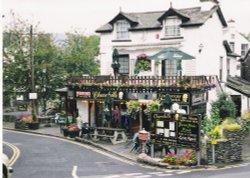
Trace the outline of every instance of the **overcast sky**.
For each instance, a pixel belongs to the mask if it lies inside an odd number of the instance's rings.
[[[196,6],[199,0],[2,0],[2,7],[4,16],[3,23],[9,20],[9,12],[12,10],[21,17],[35,23],[40,22],[39,28],[43,31],[55,33],[72,32],[75,28],[87,34],[93,34],[96,29],[109,21],[118,13],[120,8],[125,12],[140,12],[147,11],[168,10],[171,1],[174,8],[192,7]],[[250,18],[250,0],[219,0],[224,15],[226,20],[235,19],[238,31],[246,33],[250,33],[250,24],[249,26]]]

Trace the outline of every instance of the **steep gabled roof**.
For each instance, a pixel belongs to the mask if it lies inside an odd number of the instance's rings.
[[[243,56],[242,62],[247,62],[245,61],[250,60],[250,49],[249,49],[244,57]]]
[[[118,20],[122,19],[126,19],[130,23],[133,25],[139,24],[138,23],[138,19],[135,15],[134,17],[133,14],[128,14],[121,12],[119,13],[108,23],[112,25],[114,23]]]
[[[186,22],[190,20],[190,18],[186,15],[184,14],[180,11],[171,7],[164,13],[164,14],[157,19],[159,21],[162,23],[162,22],[166,17],[171,16],[177,16],[182,19],[183,22]]]
[[[200,7],[187,8],[183,9],[178,9],[170,8],[166,11],[141,12],[139,13],[131,13],[119,12],[111,21],[97,29],[96,32],[100,33],[105,32],[111,32],[113,29],[113,25],[117,20],[124,19],[131,23],[131,27],[130,30],[148,30],[161,29],[162,27],[162,21],[165,17],[174,15],[179,17],[183,20],[182,21],[181,27],[198,26],[202,25],[213,15],[216,11],[218,15],[223,26],[227,26],[227,24],[221,11],[218,5],[215,5],[214,7],[207,11],[202,11]]]
[[[250,97],[250,82],[247,81],[239,77],[228,77],[226,84],[226,86],[232,89],[249,97]]]
[[[238,57],[239,57],[241,56],[237,54],[232,51],[232,49],[231,49],[229,44],[227,40],[225,40],[224,39],[223,44],[226,50],[227,54],[227,56]]]

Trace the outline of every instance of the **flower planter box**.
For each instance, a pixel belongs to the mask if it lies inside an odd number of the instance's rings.
[[[66,137],[70,134],[68,134],[68,129],[63,129],[63,133],[64,137]]]
[[[33,123],[29,123],[28,126],[29,129],[34,130],[39,129],[40,124],[37,122],[31,122]]]
[[[79,136],[80,131],[68,131],[68,136],[71,138],[75,138],[76,136],[80,137]]]
[[[15,128],[16,129],[20,129],[25,130],[29,128],[28,123],[21,122],[17,121],[14,122],[15,126],[14,124]]]

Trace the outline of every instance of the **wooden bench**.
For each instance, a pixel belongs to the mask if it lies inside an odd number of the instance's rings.
[[[127,137],[125,133],[125,130],[123,129],[114,128],[100,127],[96,127],[94,130],[94,134],[90,134],[92,140],[94,141],[98,141],[102,138],[107,138],[113,143],[111,144],[116,144],[125,142],[127,141]]]

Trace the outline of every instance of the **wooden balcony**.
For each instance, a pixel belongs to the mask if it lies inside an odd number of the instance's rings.
[[[210,89],[216,86],[217,80],[217,76],[120,76],[116,78],[113,76],[93,76],[95,77],[87,76],[76,76],[68,79],[67,87],[71,89],[75,89],[83,91],[94,91],[105,90],[109,91],[110,90],[115,91],[117,90],[137,92],[146,91],[154,92],[161,91],[167,91],[176,89],[179,90],[203,90]]]

